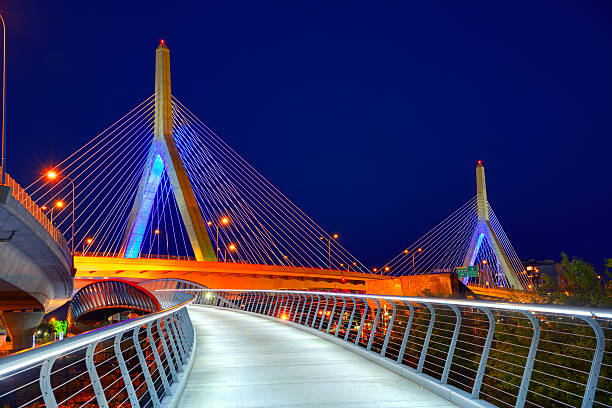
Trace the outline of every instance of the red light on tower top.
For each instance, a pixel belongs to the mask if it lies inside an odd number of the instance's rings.
[[[478,160],[477,163],[478,166],[482,166],[482,160]]]
[[[164,45],[165,44],[165,40],[161,39],[160,42],[161,45]]]

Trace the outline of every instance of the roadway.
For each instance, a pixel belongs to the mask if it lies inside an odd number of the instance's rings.
[[[457,406],[400,376],[391,372],[341,347],[295,328],[273,321],[241,313],[207,307],[193,306],[188,309],[197,334],[197,348],[193,368],[178,406],[186,408],[203,406],[226,407],[320,407],[328,406],[352,408],[367,407],[455,407]]]

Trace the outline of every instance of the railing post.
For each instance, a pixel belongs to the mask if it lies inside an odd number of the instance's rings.
[[[289,311],[288,318],[293,315],[293,307],[295,300],[295,294],[293,293],[291,293],[292,299],[289,309]]]
[[[304,302],[302,306],[302,308],[300,314],[300,318],[298,324],[302,324],[302,320],[304,315],[305,305],[306,307],[307,299],[306,294],[304,294]]]
[[[379,320],[381,307],[380,303],[378,299],[374,299],[378,307],[371,331],[369,339],[367,346],[367,350],[370,352],[373,341],[377,325]]]
[[[435,321],[435,311],[433,307],[428,303],[424,303],[430,311],[430,320],[428,328],[424,342],[421,352],[417,368],[417,373],[421,373],[423,369],[427,353],[429,344]]]
[[[336,330],[334,336],[337,337],[338,337],[339,332],[344,315],[346,307],[346,297],[344,296],[342,296],[343,304],[340,314],[339,320],[338,321]]]
[[[317,304],[313,318],[313,320],[310,327],[314,329],[316,321],[317,312],[318,312],[321,300],[320,296],[319,295],[315,295],[317,296]]]
[[[157,345],[154,340],[152,333],[151,326],[152,328],[153,320],[147,324],[147,335],[152,352],[156,365],[158,368],[158,372],[161,378],[164,390],[167,395],[170,390],[170,388],[166,374],[163,368],[162,362],[157,349]],[[125,376],[124,381],[125,383]]]
[[[330,329],[334,318],[334,314],[336,309],[337,303],[337,296],[333,295],[331,295],[334,301],[332,309],[326,331],[326,334],[329,334]]]
[[[272,311],[274,307],[277,304],[278,300],[278,294],[273,292],[272,294],[271,292],[272,297],[268,308],[266,313],[269,317],[270,316],[272,315]]]
[[[325,298],[325,304],[324,308],[320,322],[318,330],[322,330],[323,325],[327,310],[328,304],[328,300],[329,302],[328,296],[324,295],[323,295]]]
[[[85,360],[88,373],[90,380],[96,399],[98,407],[108,408],[108,403],[97,372],[93,358],[93,356],[96,347],[99,343],[99,341],[94,341],[87,346],[86,352],[86,356]]]
[[[140,344],[139,336],[140,327],[136,327],[133,331],[133,335],[132,337],[133,341],[141,367],[149,393],[152,402],[154,407],[161,407],[161,405],[147,363]]]
[[[389,340],[391,332],[393,327],[396,311],[396,306],[394,302],[389,300],[389,304],[390,302],[392,306],[392,314],[387,327],[387,330],[382,348],[380,354],[384,357],[385,355]]]
[[[183,366],[181,357],[178,350],[178,346],[175,343],[173,336],[172,330],[168,320],[169,320],[167,316],[164,319],[164,325],[166,329],[166,333],[175,358],[176,369],[177,373],[183,371]]]
[[[258,305],[259,304],[260,294],[259,292],[254,292],[254,298],[252,303],[248,311],[250,312],[254,312],[254,311]]]
[[[266,311],[271,307],[273,296],[274,294],[270,292],[266,292],[267,299],[263,311],[262,309],[262,314],[266,315]]]
[[[591,407],[593,404],[598,382],[601,367],[606,344],[605,334],[598,322],[591,317],[581,317],[581,319],[589,324],[595,333],[596,339],[596,345],[589,375],[582,404],[582,408]]]
[[[166,318],[169,324],[170,328],[174,336],[182,363],[185,364],[187,363],[187,357],[184,348],[182,339],[180,333],[177,328],[174,320],[175,316],[175,312],[174,314],[167,315]]]
[[[167,363],[174,381],[178,381],[178,373],[177,375],[178,363],[175,367],[176,362],[173,361],[164,333],[161,326],[162,318],[158,318],[156,323],[158,331],[162,345],[166,358]],[[167,327],[164,323],[164,327],[167,328]],[[167,335],[167,330],[166,333]]]
[[[356,309],[357,302],[357,298],[352,298],[354,304],[353,307],[349,320],[344,338],[344,341],[348,341],[349,333],[350,335],[350,330],[353,320]]]
[[[277,317],[280,314],[284,300],[284,293],[279,293],[278,296],[280,298],[279,301],[276,302],[272,315],[273,317]]]
[[[483,307],[479,307],[479,309],[484,312],[489,320],[489,328],[483,349],[477,373],[475,379],[471,395],[473,399],[478,399],[486,366],[491,345],[495,331],[495,321],[494,317],[492,313],[489,309]]]
[[[125,332],[121,332],[116,335],[114,339],[114,348],[115,356],[118,362],[119,367],[126,390],[130,403],[133,408],[139,408],[140,406],[139,402],[130,377],[129,372],[125,363],[121,348],[121,340]]]
[[[515,408],[524,407],[529,387],[533,366],[534,364],[540,337],[540,327],[539,323],[535,317],[531,312],[524,312],[520,312],[529,319],[532,325],[533,333],[528,355],[526,361],[522,379],[515,406]]]
[[[46,408],[56,408],[58,407],[51,384],[51,370],[55,361],[58,356],[52,356],[44,361],[40,368],[39,381],[39,385],[41,393]]]
[[[311,303],[310,303],[308,311],[306,316],[306,320],[304,324],[306,326],[308,326],[308,324],[310,313],[312,309],[312,306],[314,302],[314,296],[310,294],[309,295],[311,298]]]
[[[368,301],[363,298],[359,298],[364,302],[364,310],[362,313],[362,317],[360,323],[359,329],[354,342],[355,345],[358,345],[361,334],[363,330],[363,328],[369,307],[368,303],[366,302]]]
[[[450,370],[455,350],[462,321],[461,313],[458,307],[454,305],[448,305],[454,312],[456,316],[456,322],[448,352],[441,380],[443,384],[447,383]]]

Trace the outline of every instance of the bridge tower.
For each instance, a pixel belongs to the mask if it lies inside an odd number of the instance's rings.
[[[510,260],[490,222],[489,215],[489,207],[486,190],[485,171],[482,161],[478,161],[476,169],[477,193],[477,204],[478,222],[471,240],[469,249],[464,262],[464,266],[473,266],[485,238],[494,252],[498,266],[503,272],[512,288],[522,290],[524,289],[515,271],[511,266]],[[469,278],[465,278],[466,283]]]
[[[170,56],[169,50],[162,39],[156,50],[154,138],[149,153],[128,222],[121,248],[124,258],[135,258],[139,256],[147,224],[150,217],[155,197],[160,185],[163,171],[167,172],[177,205],[197,261],[217,261],[216,255],[210,240],[203,218],[173,136],[170,71]]]

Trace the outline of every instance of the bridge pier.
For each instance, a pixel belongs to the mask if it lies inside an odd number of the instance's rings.
[[[11,339],[11,350],[16,351],[32,347],[32,339],[45,313],[43,309],[39,309],[37,310],[25,311],[21,310],[7,311],[0,311],[0,317]]]

